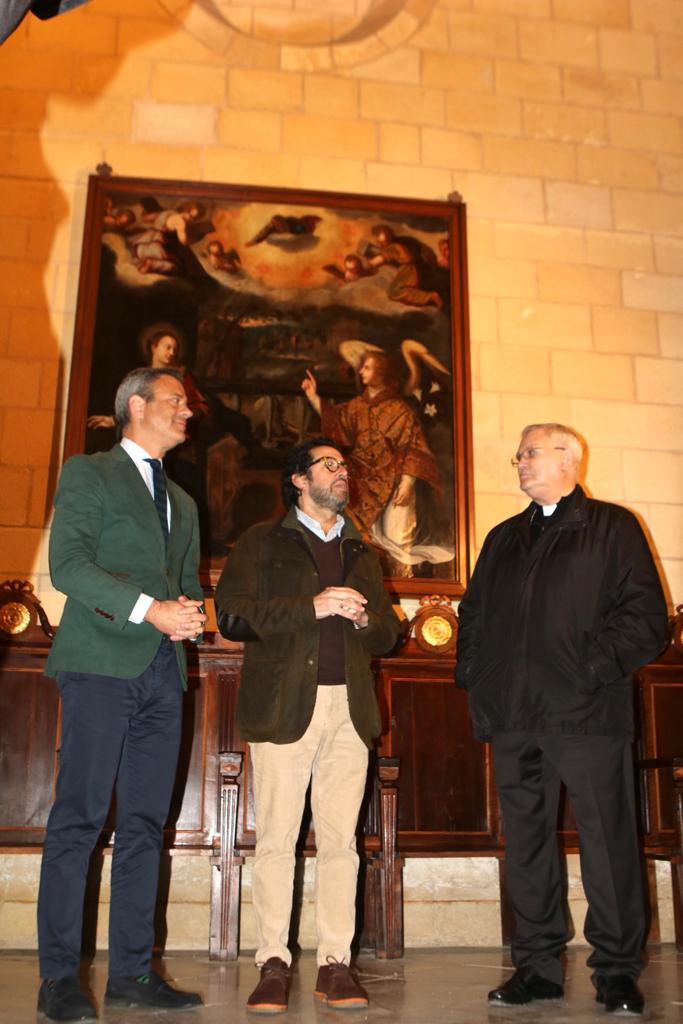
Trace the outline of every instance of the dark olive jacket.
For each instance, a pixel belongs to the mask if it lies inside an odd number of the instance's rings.
[[[322,590],[312,550],[294,509],[290,509],[281,521],[257,525],[241,536],[227,561],[214,594],[218,615],[243,623],[244,633],[258,638],[246,641],[236,719],[243,737],[252,742],[290,743],[300,739],[312,719],[317,690],[319,624],[315,617],[313,598]],[[383,584],[381,570],[375,553],[364,543],[352,522],[347,519],[340,538],[345,584],[367,597],[368,627],[356,630],[350,621],[344,620],[346,679],[351,719],[360,737],[369,746],[382,729],[370,658],[390,651],[399,636],[399,623]]]
[[[460,604],[456,679],[467,691],[476,737],[486,740],[496,733],[514,731],[561,734],[631,735],[633,728],[632,673],[660,653],[667,637],[667,613],[662,589],[645,536],[633,514],[620,506],[589,499],[577,485],[562,519],[530,544],[530,520],[538,508],[534,503],[520,514],[498,525],[487,536],[469,586]]]

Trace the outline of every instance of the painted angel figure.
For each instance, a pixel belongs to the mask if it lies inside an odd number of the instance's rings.
[[[319,397],[315,376],[309,370],[301,386],[310,404],[320,416],[322,432],[349,453],[351,496],[349,510],[364,536],[388,554],[393,575],[407,577],[413,576],[413,566],[423,562],[434,564],[450,561],[455,554],[451,545],[442,542],[436,514],[441,490],[441,480],[436,460],[430,449],[418,417],[405,396],[419,391],[423,363],[447,377],[451,372],[420,342],[407,338],[401,345],[401,353],[410,373],[404,386],[387,353],[377,346],[361,340],[349,340],[339,344],[340,355],[357,373],[363,388],[362,393],[348,402],[335,405]]]

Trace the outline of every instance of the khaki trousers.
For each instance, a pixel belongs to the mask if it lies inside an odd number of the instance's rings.
[[[290,744],[251,743],[256,830],[256,846],[253,873],[253,901],[256,919],[258,943],[255,960],[258,966],[273,956],[292,963],[287,944],[292,906],[296,840],[299,834],[308,784],[312,779],[311,802],[316,842],[316,891],[317,963],[324,966],[329,956],[349,964],[351,942],[354,934],[358,862],[356,850],[356,826],[367,777],[368,749],[356,732],[349,715],[346,685],[319,686],[311,723],[301,739]]]

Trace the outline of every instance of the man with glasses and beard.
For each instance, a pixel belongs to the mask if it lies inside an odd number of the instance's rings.
[[[259,941],[255,959],[261,979],[247,1001],[247,1009],[262,1014],[287,1010],[291,957],[287,944],[292,906],[295,852],[309,780],[317,851],[316,908],[318,978],[314,994],[334,1008],[364,1008],[369,1000],[349,970],[350,947],[354,932],[358,863],[355,834],[367,776],[368,750],[381,727],[370,658],[390,651],[399,636],[399,624],[383,584],[378,558],[342,511],[348,502],[348,469],[340,452],[328,438],[317,437],[294,448],[282,472],[282,494],[287,513],[277,522],[256,525],[242,535],[226,563],[215,593],[219,625],[224,636],[245,641],[237,719],[242,737],[249,741],[256,817],[256,845],[253,874],[253,899]]]
[[[593,950],[588,960],[598,1001],[609,1012],[641,1014],[645,1002],[637,986],[645,926],[631,748],[633,729],[633,672],[657,655],[666,642],[667,618],[663,593],[646,539],[634,515],[624,508],[588,498],[578,483],[584,444],[573,429],[553,422],[525,427],[514,463],[522,490],[532,501],[524,511],[496,526],[487,536],[467,591],[460,604],[456,679],[467,690],[476,738],[491,741],[506,841],[506,879],[517,925],[511,951],[515,974],[488,995],[491,1006],[510,1006],[563,998],[563,975],[560,957],[568,939],[556,832],[560,786],[564,782],[574,811],[580,839],[582,880],[589,907],[583,931]]]

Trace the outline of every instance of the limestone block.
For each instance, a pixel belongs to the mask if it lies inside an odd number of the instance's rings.
[[[515,299],[501,299],[499,303],[500,328],[500,339],[504,344],[534,346],[580,350],[591,348],[592,342],[590,319],[590,312],[588,307],[563,303],[526,302]]]
[[[517,57],[517,40],[515,19],[500,13],[484,13],[464,11],[456,11],[449,14],[449,24],[450,36],[454,43],[454,49],[459,52],[475,53],[487,56],[506,57]]]
[[[421,63],[419,50],[413,47],[399,46],[372,60],[353,67],[347,72],[350,76],[367,80],[374,79],[384,82],[390,82],[419,84],[421,80]]]
[[[656,540],[658,554],[663,558],[673,558],[683,559],[683,506],[679,504],[659,504],[653,502],[650,506],[650,523],[653,534]]]
[[[600,499],[620,503],[623,499],[623,480],[621,460],[621,449],[600,447],[591,443],[591,439],[587,438],[589,449],[587,462],[586,483],[591,494]]]
[[[660,64],[660,73],[663,78],[683,79],[683,27],[679,27],[676,35],[661,35],[658,40],[658,45]]]
[[[634,29],[641,31],[651,31],[658,34],[683,33],[683,11],[679,10],[680,4],[673,4],[668,0],[631,0],[631,15]],[[662,865],[658,863],[658,868]]]
[[[486,439],[477,439],[474,448],[474,463],[475,493],[481,493],[511,495],[515,495],[517,490],[517,475],[510,463],[510,459],[514,451],[510,451],[510,442],[506,440]]]
[[[582,263],[586,256],[583,230],[575,228],[566,228],[553,225],[530,225],[499,222],[495,224],[495,253],[501,257],[561,261],[572,263]]]
[[[15,259],[29,256],[29,223],[26,219],[20,218],[9,217],[0,219],[0,252],[12,254]]]
[[[586,183],[629,188],[657,189],[659,185],[659,177],[656,159],[654,155],[635,153],[633,150],[602,146],[589,147],[585,146],[578,149],[578,179]]]
[[[661,155],[658,160],[660,175],[660,181],[662,190],[666,192],[672,192],[683,193],[683,161],[680,157]]]
[[[576,22],[594,25],[598,27],[629,28],[631,23],[629,0],[555,0],[553,7],[554,17],[560,21]]]
[[[674,274],[683,275],[683,240],[667,237],[663,237],[654,239],[655,253],[655,263],[657,271],[662,274]]]
[[[148,89],[153,66],[150,61],[136,59],[132,57],[123,62],[120,57],[107,57],[78,54],[74,59],[73,84],[69,91],[73,96],[92,95],[106,91],[108,95],[133,98],[145,95]],[[175,73],[177,77],[182,77],[176,64]]]
[[[7,526],[24,526],[29,520],[29,501],[31,481],[31,470],[27,467],[0,466],[0,521]]]
[[[0,463],[13,466],[49,466],[52,446],[53,414],[50,410],[24,408],[20,416],[6,416],[3,431],[0,441]],[[22,538],[18,538],[17,544],[22,543]],[[6,409],[9,403],[5,403]]]
[[[497,859],[492,857],[472,858],[458,858],[437,857],[420,859],[407,858],[403,873],[404,897],[405,902],[419,902],[429,899],[433,902],[443,902],[461,899],[468,901],[489,899],[492,891],[496,892],[499,877]]]
[[[591,264],[633,270],[638,269],[649,270],[654,268],[652,241],[648,236],[636,233],[597,231],[587,230],[585,234],[585,261]]]
[[[30,188],[26,188],[26,182],[17,176],[3,181],[3,200],[6,211],[11,211],[12,218],[31,220],[40,219],[53,220],[58,212],[60,204],[63,200],[60,192],[53,182],[47,181],[33,181]],[[0,281],[4,283],[5,279],[4,274],[0,276]]]
[[[641,109],[639,81],[638,77],[579,68],[565,68],[563,72],[564,98],[569,103],[592,104],[598,107],[621,109]]]
[[[37,942],[34,904],[7,901],[0,904],[0,949],[37,949]]]
[[[441,198],[445,199],[452,189],[452,179],[449,170],[415,166],[388,165],[371,162],[366,165],[367,189],[372,193],[392,195],[405,195],[418,197]]]
[[[488,220],[476,219],[468,220],[467,230],[468,238],[468,258],[487,256],[491,256],[495,255],[494,248],[494,226],[492,222]]]
[[[635,361],[636,382],[637,396],[640,401],[656,404],[669,404],[683,406],[683,360],[638,357]]]
[[[3,55],[0,64],[0,87],[25,92],[40,92],[48,94],[54,91],[69,92],[72,87],[76,58],[72,53],[32,52],[11,47],[6,41],[3,45]]]
[[[120,18],[118,24],[118,53],[123,54],[135,53],[136,58],[152,61],[177,61],[182,65],[190,63],[225,67],[225,52],[204,43],[191,32],[180,30],[178,25],[169,18],[165,19],[147,17],[145,18]],[[157,4],[157,11],[161,14],[161,5]],[[68,21],[68,19],[57,19],[57,23],[61,21]]]
[[[683,108],[683,82],[669,79],[644,79],[642,83],[643,109],[652,112],[677,116]]]
[[[497,13],[511,14],[515,17],[535,17],[546,18],[551,16],[551,0],[474,0],[473,5],[474,9],[480,11],[492,14]],[[467,6],[463,2],[462,6]]]
[[[510,495],[477,493],[475,501],[475,545],[480,551],[486,537],[492,528],[506,519],[511,517],[519,512],[519,502],[517,497]],[[515,447],[511,447],[512,452]]]
[[[572,403],[573,424],[586,438],[589,444],[622,449],[628,443],[629,449],[670,450],[683,433],[683,409],[667,406],[640,404],[633,402],[604,402],[581,398],[575,398]]]
[[[657,318],[660,346],[663,357],[683,359],[683,314],[658,314]]]
[[[369,120],[388,121],[413,124],[444,125],[444,94],[441,89],[425,88],[415,85],[373,82],[362,82],[361,87],[361,117]]]
[[[74,10],[68,17],[53,18],[48,26],[43,26],[38,23],[29,23],[29,46],[35,51],[45,51],[53,53],[66,54],[73,52],[97,54],[117,54],[119,19],[88,11],[84,7]]]
[[[442,4],[441,6],[432,9],[430,16],[410,39],[410,45],[424,51],[435,51],[448,52],[450,48],[450,43],[448,29],[448,12]]]
[[[557,63],[560,54],[563,64],[572,67],[588,68],[597,66],[598,58],[597,33],[590,28],[573,24],[547,20],[520,20],[518,24],[520,56],[526,60],[552,64]]]
[[[49,490],[51,481],[51,471],[46,467],[33,467],[31,471],[31,485],[27,524],[31,526],[43,528],[48,519],[51,512],[51,490]]]
[[[532,222],[541,222],[544,217],[544,210],[542,185],[540,180],[521,176],[497,175],[474,172],[463,172],[457,176],[457,186],[467,203],[469,216],[505,221]]]
[[[652,34],[638,33],[628,29],[603,29],[599,34],[600,67],[607,72],[624,72],[642,76],[657,74],[657,56],[655,40]]]
[[[162,143],[148,143],[129,141],[106,143],[103,149],[103,156],[110,165],[116,168],[118,173],[134,176],[143,176],[156,177],[159,173],[159,168],[172,161],[174,176],[181,180],[200,180],[202,176],[202,164],[201,151],[198,145],[175,145],[171,147]]]
[[[501,412],[500,405],[502,397],[498,394],[492,394],[479,389],[472,393],[472,427],[474,436],[478,438],[499,438],[501,433]]]
[[[661,312],[683,312],[683,282],[681,277],[664,275],[649,274],[642,272],[624,272],[622,276],[624,300],[624,305],[631,308],[652,309]]]
[[[620,307],[597,307],[592,310],[594,347],[601,352],[617,352],[639,354],[657,354],[659,350],[656,315],[648,311],[624,309]]]
[[[547,221],[553,223],[591,228],[608,228],[613,225],[609,189],[596,186],[557,182],[547,182],[546,189]]]
[[[302,187],[319,189],[322,183],[326,189],[350,192],[362,192],[367,191],[366,167],[363,161],[356,160],[314,156],[301,156],[299,168],[299,179]]]
[[[521,107],[518,99],[505,96],[491,96],[481,93],[472,93],[458,89],[448,91],[446,98],[446,124],[451,128],[470,131],[481,134],[520,135],[522,130]]]
[[[0,258],[0,305],[5,307],[14,304],[30,308],[40,306],[43,290],[43,273],[44,267],[42,261],[16,260],[8,260]]]
[[[540,299],[551,302],[565,300],[571,302],[591,304],[618,305],[621,299],[621,293],[619,273],[614,269],[579,266],[557,263],[545,263],[538,266],[538,294]]]
[[[264,159],[263,152],[238,151],[224,146],[206,148],[202,155],[203,175],[207,181],[224,181],[239,183],[285,187],[300,187],[300,161],[296,156],[288,154],[279,154],[277,161]],[[319,181],[316,187],[321,186]]]
[[[470,296],[469,303],[470,336],[473,342],[496,342],[498,338],[498,319],[496,302],[494,298],[488,298],[481,296]]]
[[[576,157],[574,147],[556,142],[494,137],[485,137],[483,141],[484,149],[484,167],[486,171],[515,174],[523,174],[531,167],[538,167],[545,179],[556,178],[566,180],[576,179]]]
[[[166,922],[167,928],[166,949],[171,950],[206,950],[208,945],[210,914],[208,903],[201,904],[177,902],[169,902],[166,912]]]
[[[218,67],[186,64],[179,68],[176,62],[158,62],[153,65],[150,92],[153,99],[161,103],[177,103],[197,105],[223,105],[226,96],[227,78],[225,69]]]
[[[612,144],[638,150],[649,150],[657,154],[665,153],[680,154],[683,150],[683,138],[678,117],[648,113],[642,114],[623,111],[608,111],[607,115],[609,139]]]
[[[24,526],[15,526],[11,527],[0,527],[0,571],[4,578],[10,575],[14,576],[25,574],[32,566],[41,541],[42,529],[34,529]]]
[[[493,62],[483,57],[464,56],[460,53],[450,51],[445,53],[426,51],[422,57],[422,85],[429,87],[464,90],[479,93],[493,91]]]
[[[282,151],[282,114],[263,111],[236,110],[228,108],[219,111],[218,138],[220,143],[239,149],[277,153]]]
[[[633,366],[631,358],[623,355],[584,353],[575,353],[556,351],[551,353],[552,379],[552,393],[565,395],[600,398],[611,400],[631,400],[635,393]]]
[[[495,90],[498,94],[545,100],[560,100],[562,91],[560,73],[559,68],[550,65],[534,64],[518,61],[501,59],[495,62]]]
[[[26,130],[27,126],[34,126],[41,125],[44,121],[48,100],[47,94],[37,92],[33,93],[15,91],[5,88],[0,93],[0,130]]]
[[[304,109],[307,114],[335,117],[354,118],[359,115],[359,88],[357,82],[339,76],[316,74],[315,76],[307,75],[304,79]]]
[[[288,153],[296,153],[356,159],[373,159],[377,157],[377,133],[375,125],[367,121],[288,113],[283,115],[282,134],[284,151]]]
[[[468,262],[468,272],[471,294],[481,294],[502,297],[511,297],[534,298],[537,292],[536,279],[536,267],[531,261],[504,259],[484,255],[472,254]]]
[[[40,387],[39,404],[40,408],[54,410],[56,406],[60,381],[60,366],[56,357],[51,360],[42,362],[41,366]]]
[[[206,105],[134,101],[133,136],[135,140],[151,143],[166,143],[178,145],[206,145],[216,141],[216,112],[214,107]]]
[[[506,347],[490,345],[482,345],[480,350],[481,368],[481,389],[487,391],[545,394],[549,392],[551,383],[550,362],[550,352],[537,348]]]
[[[303,98],[303,78],[302,74],[258,69],[231,69],[228,76],[229,102],[233,108],[276,110],[288,110],[300,108]]]
[[[501,436],[507,439],[510,447],[509,456],[513,455],[523,428],[528,424],[550,422],[572,423],[570,399],[549,394],[541,395],[505,394],[501,397],[502,413],[502,429]]]
[[[421,130],[422,144],[422,163],[428,166],[445,167],[454,169],[477,170],[481,168],[482,164],[481,142],[475,134],[425,127]]]
[[[437,946],[497,946],[501,940],[499,904],[491,901],[474,901],[445,904],[419,903],[411,904],[406,907],[404,915],[405,943],[409,948]]]
[[[683,559],[663,559],[658,568],[663,581],[665,592],[669,597],[669,603],[672,608],[683,602]],[[671,921],[670,917],[667,934],[671,936],[672,932]]]
[[[655,861],[657,898],[659,913],[661,942],[670,943],[674,941],[675,937],[673,925],[673,907],[670,864],[663,860]]]
[[[549,138],[566,142],[578,142],[583,144],[594,145],[606,142],[607,138],[606,120],[604,111],[595,107],[572,106],[559,103],[543,103],[532,100],[525,100],[523,107],[524,129],[527,135],[538,138]]]
[[[623,453],[625,496],[627,500],[657,502],[679,504],[683,490],[683,453],[668,451],[653,451],[625,449]],[[679,443],[680,433],[674,442]],[[648,435],[652,434],[651,426],[648,430]]]
[[[379,152],[380,160],[384,162],[416,164],[420,163],[420,130],[417,126],[392,123],[381,123],[379,127]]]
[[[664,235],[679,235],[683,233],[683,196],[656,194],[640,191],[615,189],[612,196],[614,213],[614,226],[619,230],[641,231]]]

